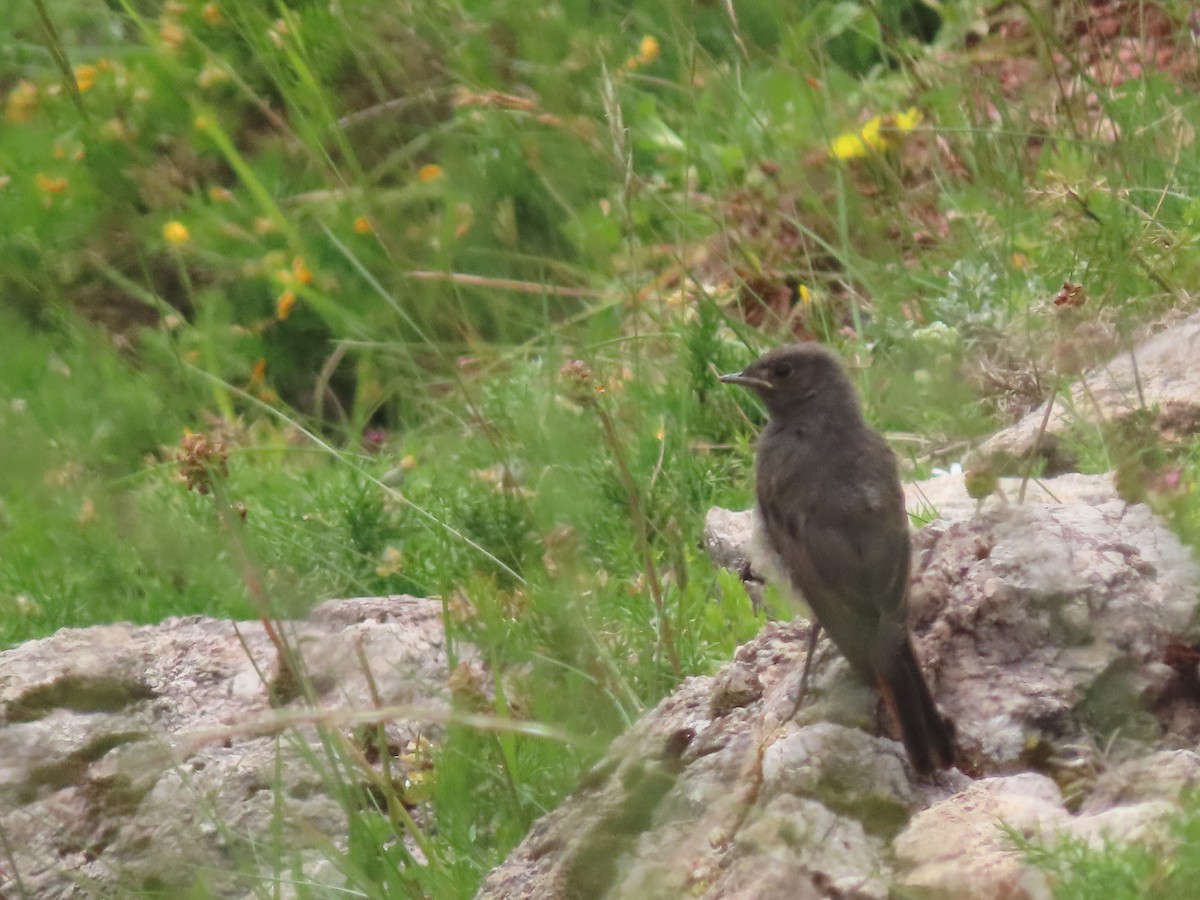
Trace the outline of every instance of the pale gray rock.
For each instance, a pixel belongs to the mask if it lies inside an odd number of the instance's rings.
[[[1101,812],[1121,806],[1159,800],[1175,802],[1187,792],[1200,788],[1200,755],[1190,750],[1172,750],[1153,753],[1127,761],[1102,773],[1097,779],[1080,808],[1080,812],[1086,814]]]
[[[788,793],[772,793],[773,797],[750,823],[739,831],[736,842],[743,855],[725,881],[730,887],[737,882],[738,869],[754,871],[782,869],[794,880],[796,872],[821,872],[834,896],[887,898],[890,867],[886,862],[886,843],[882,837],[868,832],[859,821],[836,813],[818,801]],[[779,896],[787,897],[785,882]],[[735,896],[727,892],[720,896]]]
[[[983,511],[998,507],[1028,503],[1063,505],[1083,504],[1096,505],[1118,498],[1111,474],[1087,475],[1070,473],[1050,478],[1024,480],[1018,477],[999,477],[996,491],[980,501],[968,495],[964,477],[961,473],[948,473],[904,485],[907,512],[915,529],[939,520],[947,523],[967,519]]]
[[[893,843],[901,890],[921,897],[1024,898],[1040,900],[1054,896],[1049,874],[1030,865],[1013,836],[1050,849],[1066,841],[1083,842],[1099,852],[1112,845],[1132,844],[1168,853],[1174,844],[1167,823],[1179,810],[1176,800],[1159,799],[1109,807],[1099,811],[1072,816],[1066,809],[1058,787],[1050,779],[1033,773],[982,779],[957,794],[935,803],[916,815]]]
[[[200,883],[222,897],[252,893],[252,886],[236,874],[257,871],[254,847],[281,835],[300,872],[338,879],[314,847],[314,838],[344,844],[347,820],[321,772],[322,748],[315,726],[302,723],[286,728],[279,717],[370,710],[379,704],[402,707],[410,713],[386,722],[387,751],[397,755],[417,735],[436,738],[441,729],[433,723],[448,710],[447,665],[439,602],[408,597],[332,601],[317,608],[308,620],[280,623],[314,686],[311,705],[298,696],[273,707],[268,682],[277,676],[276,653],[260,623],[219,621],[202,617],[170,619],[154,626],[119,625],[63,631],[0,654],[0,829],[10,854],[0,866],[0,896],[70,897],[152,891],[175,893]],[[354,741],[352,728],[333,724],[328,731]]]
[[[1160,670],[1165,647],[1186,638],[1193,627],[1200,573],[1189,552],[1145,506],[1110,501],[1099,506],[1034,504],[995,508],[969,520],[925,530],[915,541],[917,568],[912,587],[912,608],[919,644],[936,684],[939,701],[958,726],[959,748],[983,771],[995,772],[1023,768],[1025,756],[1087,741],[1089,733],[1115,734],[1151,742],[1161,730],[1150,710],[1164,686]]]
[[[1166,854],[1178,843],[1172,836],[1168,822],[1181,811],[1176,801],[1154,800],[1126,806],[1119,806],[1096,813],[1081,815],[1064,824],[1055,835],[1050,836],[1051,846],[1056,837],[1067,836],[1084,841],[1094,850],[1101,851],[1111,845],[1128,844]]]
[[[1027,838],[1042,838],[1056,831],[1070,819],[1057,786],[1047,777],[1031,773],[984,779],[915,815],[892,845],[898,862],[906,871],[900,880],[900,887],[918,896],[942,898],[1003,898],[1048,900],[1052,895],[1047,875],[1025,864],[1023,855],[1003,829],[1010,828]]]
[[[704,545],[710,557],[716,564],[733,572],[740,577],[756,609],[762,602],[764,585],[771,567],[771,553],[767,548],[761,532],[761,523],[751,510],[743,511],[732,511],[713,506],[706,515],[704,526]]]
[[[1063,446],[1062,437],[1073,425],[1117,421],[1144,408],[1153,411],[1155,424],[1168,438],[1200,432],[1200,313],[1196,313],[1155,335],[1086,374],[1082,380],[1056,397],[1048,418],[1044,406],[1030,412],[1017,423],[986,440],[971,456],[970,466],[989,465],[1004,473],[1016,474],[1033,453],[1045,459],[1048,475],[1068,471],[1076,464]]]
[[[807,635],[804,626],[770,624],[759,637],[740,648],[734,662],[717,676],[691,678],[617,741],[576,793],[541,821],[504,864],[491,873],[478,894],[482,898],[676,898],[681,896],[766,898],[827,897],[833,884],[847,896],[886,897],[886,836],[905,815],[914,793],[903,773],[906,764],[897,744],[845,728],[835,734],[780,721],[777,710],[791,707],[790,691]],[[832,745],[854,752],[841,766],[814,756],[809,748]],[[837,777],[853,789],[851,809],[827,802],[838,790],[822,776]],[[729,691],[730,685],[753,685],[754,689]],[[878,772],[888,773],[880,784],[871,783]]]
[[[762,781],[764,790],[770,795],[795,795],[813,797],[830,808],[850,814],[875,833],[886,833],[897,828],[917,805],[917,795],[905,771],[904,750],[894,741],[866,734],[862,731],[827,722],[820,722],[787,732],[764,748],[762,759]]]

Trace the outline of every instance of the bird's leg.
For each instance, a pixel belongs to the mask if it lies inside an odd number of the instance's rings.
[[[787,721],[795,718],[806,698],[811,668],[821,630],[820,624],[813,619],[810,624],[810,630],[807,650],[799,687],[795,702]]]

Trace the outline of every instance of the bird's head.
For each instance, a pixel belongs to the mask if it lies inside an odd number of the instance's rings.
[[[832,352],[813,342],[782,346],[769,351],[742,371],[719,376],[722,382],[739,385],[751,389],[761,397],[773,417],[831,408],[844,408],[858,409],[857,395],[840,362]]]

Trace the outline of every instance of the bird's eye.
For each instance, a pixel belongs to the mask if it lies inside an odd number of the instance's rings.
[[[772,374],[775,379],[780,380],[785,380],[791,376],[793,369],[790,363],[781,362],[775,364],[772,369]]]

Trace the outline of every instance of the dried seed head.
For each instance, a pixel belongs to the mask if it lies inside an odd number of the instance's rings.
[[[221,478],[228,476],[227,452],[224,442],[219,438],[212,438],[202,433],[194,433],[189,431],[184,434],[175,458],[178,465],[180,474],[189,491],[194,490],[201,494],[208,494],[212,491],[214,477]]]

